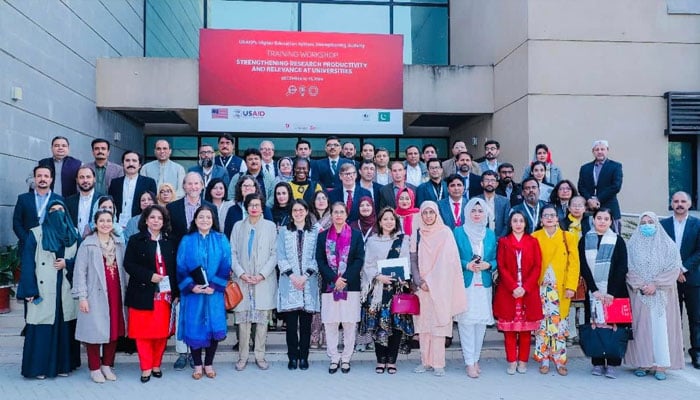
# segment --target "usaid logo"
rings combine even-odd
[[[257,119],[266,117],[266,113],[264,110],[244,109],[233,109],[233,117],[237,119],[246,119],[253,118]]]

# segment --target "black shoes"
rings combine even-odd
[[[341,365],[341,372],[344,374],[346,374],[350,372],[351,367],[349,362],[343,362]]]
[[[152,376],[155,378],[162,378],[163,375],[162,370],[158,371],[153,370],[152,372]]]
[[[288,363],[288,369],[291,370],[296,370],[298,366],[298,360],[294,359],[290,359]]]
[[[303,370],[307,370],[309,367],[309,363],[307,359],[300,359],[298,365],[299,369]]]
[[[328,370],[329,374],[334,374],[338,371],[339,367],[339,364],[337,363],[331,363]]]
[[[151,375],[147,375],[149,376],[142,376],[141,375],[140,380],[142,383],[146,383],[150,381],[151,377]]]

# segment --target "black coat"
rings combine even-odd
[[[345,272],[342,276],[347,280],[347,291],[359,292],[361,289],[360,275],[364,262],[365,256],[364,243],[362,235],[359,231],[353,229],[347,263],[347,268]],[[329,267],[326,252],[326,242],[329,230],[320,233],[318,237],[316,251],[316,258],[319,271],[322,277],[322,292],[327,293],[327,288],[329,284],[337,279],[337,274]],[[332,225],[330,229],[335,229]]]
[[[157,272],[155,263],[156,241],[150,240],[149,232],[139,232],[129,239],[124,258],[124,269],[130,275],[125,296],[125,306],[141,310],[154,310],[154,297],[158,284],[151,282],[152,275]],[[176,248],[171,240],[164,238],[159,241],[161,250],[172,292],[173,299],[179,297],[179,292],[176,273]]]
[[[617,235],[617,239],[611,259],[608,277],[608,282],[607,293],[616,298],[629,298],[626,282],[626,275],[628,271],[628,265],[627,248],[624,240],[621,235]],[[584,279],[587,288],[585,306],[585,321],[590,321],[591,313],[589,297],[589,293],[597,291],[599,287],[596,286],[591,268],[588,264],[585,253],[585,236],[579,240],[578,246],[580,261],[580,269],[581,275]],[[598,235],[598,247],[603,236]]]

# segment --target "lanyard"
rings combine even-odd
[[[530,207],[526,204],[528,203],[523,202],[524,208],[526,212],[528,215],[528,217],[532,223],[532,231],[534,231],[537,224],[537,219],[539,215],[540,209],[540,204],[538,200],[537,207],[533,209],[535,210],[534,217],[533,215],[530,211]]]
[[[231,155],[231,157],[230,155],[225,163],[224,164],[223,157],[221,156],[219,156],[219,160],[222,167],[226,168],[228,171],[228,166],[232,160],[233,159],[233,155]]]
[[[439,185],[439,192],[436,190],[435,185],[431,183],[432,188],[437,200],[441,200],[443,196],[443,186],[441,182]]]
[[[37,216],[40,222],[43,222],[43,218],[45,214],[46,208],[49,200],[51,196],[51,191],[47,192],[46,197],[43,201],[44,202],[40,203],[40,194],[39,196],[37,192],[35,192],[35,205],[37,209]]]

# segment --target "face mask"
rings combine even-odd
[[[200,160],[200,163],[203,168],[210,168],[212,167],[213,163],[212,159],[208,158],[203,158],[205,159]]]
[[[654,235],[656,231],[656,226],[652,224],[645,224],[640,226],[640,231],[644,236],[649,237]]]

